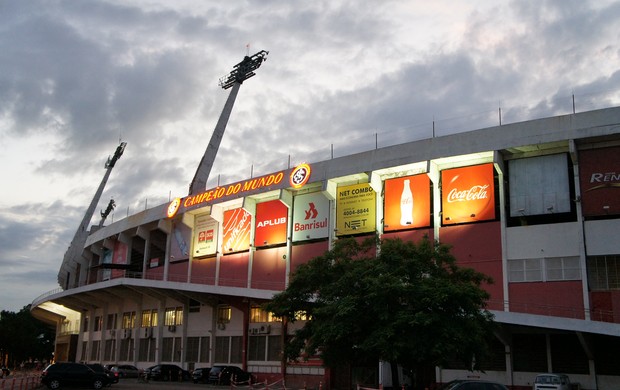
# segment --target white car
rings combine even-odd
[[[567,375],[559,374],[540,374],[536,376],[533,389],[536,390],[571,390],[571,385],[569,377]]]

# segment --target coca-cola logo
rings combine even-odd
[[[489,196],[487,192],[488,185],[475,185],[470,188],[465,190],[460,190],[456,188],[450,189],[447,199],[448,203],[468,201],[474,200],[487,199]]]
[[[495,218],[493,172],[493,164],[483,164],[481,165],[450,169],[442,172],[442,176],[443,202],[442,206],[443,222],[448,224],[474,222],[475,221],[487,220]]]

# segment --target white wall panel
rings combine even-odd
[[[507,228],[506,241],[508,259],[518,259],[571,256],[579,256],[579,242],[581,242],[579,235],[579,226],[577,222],[572,223],[567,223],[544,225],[523,226]]]
[[[586,255],[599,255],[620,254],[620,220],[614,220],[586,221],[584,225],[586,241]]]

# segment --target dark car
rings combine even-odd
[[[41,375],[41,382],[50,389],[54,390],[63,387],[90,387],[96,389],[100,389],[110,384],[110,379],[105,373],[97,372],[84,364],[68,362],[66,363],[58,363],[52,364],[45,368]]]
[[[176,365],[172,364],[159,364],[145,369],[145,374],[149,380],[162,381],[180,381],[189,380],[190,376],[189,372]]]
[[[440,390],[509,390],[506,386],[502,384],[494,382],[479,380],[454,380],[442,386]]]
[[[109,369],[100,364],[96,363],[92,363],[94,364],[85,364],[94,371],[98,373],[102,373],[108,376],[110,380],[110,384],[114,383],[118,383],[119,379],[119,375],[117,372],[113,372]]]
[[[121,365],[111,365],[110,370],[114,373],[118,373],[119,377],[122,378],[136,378],[139,376],[140,370],[136,367],[132,365],[127,365],[123,364]]]
[[[237,383],[250,381],[252,377],[250,373],[247,372],[236,366],[231,366],[217,365],[210,368],[208,384],[209,383],[221,385],[227,385],[231,384],[231,381]]]
[[[209,379],[209,375],[211,368],[207,367],[202,367],[204,368],[198,368],[194,369],[192,373],[192,377],[193,383],[208,383]]]

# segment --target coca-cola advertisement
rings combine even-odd
[[[611,147],[607,148],[584,150],[579,152],[581,198],[583,215],[587,217],[596,216],[616,215],[620,213],[620,147]]]
[[[425,227],[429,227],[431,222],[430,217],[431,212],[430,207],[430,178],[425,174],[409,176],[386,180],[384,191],[384,231],[394,231]]]
[[[492,164],[479,165],[445,170],[441,171],[442,209],[442,224],[446,225],[475,222],[495,219],[494,168]]]
[[[256,204],[256,217],[255,236],[254,243],[255,247],[271,246],[286,243],[288,207],[284,203],[279,200],[274,200]]]

